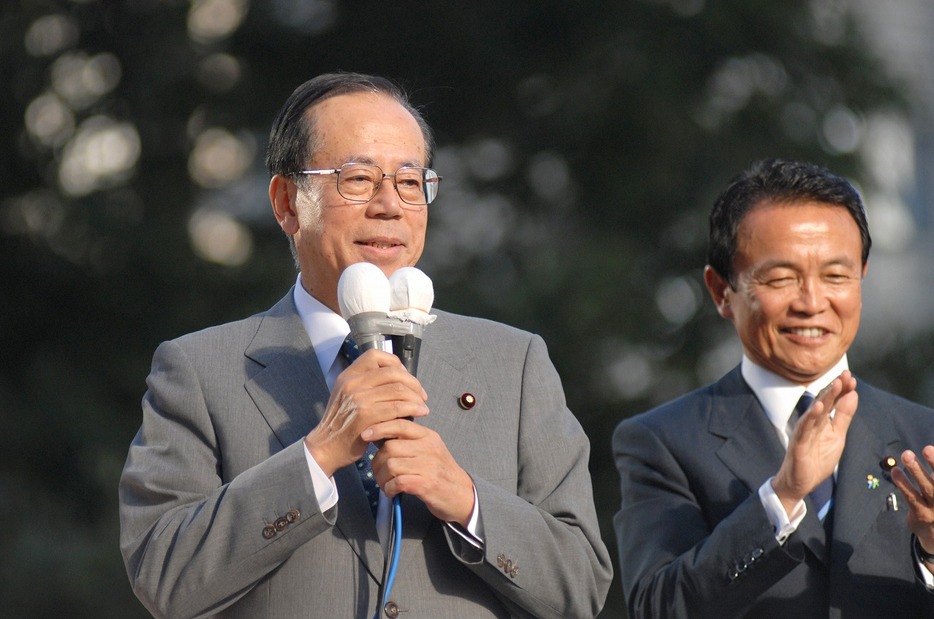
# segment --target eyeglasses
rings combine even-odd
[[[432,169],[428,168],[404,166],[392,174],[387,174],[379,167],[375,165],[352,163],[347,163],[336,169],[304,170],[293,173],[304,175],[337,175],[337,190],[342,197],[351,201],[364,203],[369,201],[375,196],[381,185],[384,178],[390,177],[401,200],[410,205],[423,206],[431,203],[436,198],[442,178]]]

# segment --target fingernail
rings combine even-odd
[[[368,428],[364,430],[361,434],[361,438],[365,440],[368,440],[373,436],[374,432],[373,430]]]

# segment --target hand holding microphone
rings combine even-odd
[[[411,266],[397,269],[388,280],[379,268],[369,263],[358,263],[349,266],[342,274],[338,286],[338,299],[341,311],[351,328],[351,334],[361,351],[376,349],[395,354],[401,360],[410,380],[415,381],[422,336],[426,326],[436,319],[429,313],[434,299],[432,283],[425,273]],[[438,519],[466,525],[473,507],[473,481],[457,463],[438,434],[425,426],[404,421],[406,414],[396,414],[392,420],[368,426],[361,436],[364,441],[385,441],[373,462],[373,468],[381,488],[389,497],[403,493],[418,496]],[[364,355],[341,375],[339,382],[363,363],[378,356]],[[414,417],[427,414],[427,406]]]
[[[420,417],[428,414],[427,394],[413,375],[389,355],[364,355],[338,376],[321,420],[305,438],[305,443],[314,459],[329,477],[339,468],[353,463],[362,456],[371,439],[362,437],[364,430],[378,428],[389,436],[399,433],[399,424],[392,423],[397,419]],[[390,282],[376,266],[366,263],[358,263],[346,269],[339,282],[338,295],[342,313],[349,318],[353,336],[362,353],[375,348],[389,353],[393,335],[420,337],[423,325],[392,315]],[[417,365],[417,346],[413,345],[416,353],[414,360]]]

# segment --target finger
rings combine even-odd
[[[899,467],[896,467],[891,470],[891,479],[896,486],[902,493],[908,505],[909,511],[909,521],[915,520],[922,522],[934,518],[934,508],[929,500],[926,500],[912,483],[907,473]]]
[[[397,418],[389,421],[381,422],[368,427],[362,431],[361,437],[364,441],[371,442],[391,440],[395,439],[414,440],[421,438],[425,435],[425,429],[421,426],[406,418]]]
[[[834,405],[834,414],[832,420],[834,427],[845,432],[848,428],[858,409],[858,394],[854,391],[848,391],[837,399]]]
[[[831,410],[835,401],[842,393],[844,389],[844,384],[842,378],[838,377],[820,391],[818,393],[808,412],[816,408],[821,412]]]
[[[922,449],[922,453],[931,468],[934,469],[934,445],[928,445]]]
[[[358,366],[351,366],[343,371],[338,377],[335,383],[334,391],[355,394],[360,394],[381,387],[396,387],[401,386],[406,388],[422,401],[427,401],[428,395],[418,380],[403,368],[400,363],[381,366],[374,364],[369,364]]]
[[[903,452],[901,457],[903,465],[914,481],[918,488],[921,497],[926,500],[934,500],[934,481],[931,477],[924,469],[914,452],[909,449]]]
[[[398,358],[393,355],[389,355],[395,362],[373,368],[366,376],[371,381],[370,385],[386,385],[397,383],[405,386],[416,394],[422,401],[427,401],[428,397],[427,393],[417,378],[407,371],[402,365]]]

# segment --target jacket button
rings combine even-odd
[[[282,531],[288,526],[289,522],[285,517],[280,517],[273,523],[277,531]]]
[[[293,508],[288,510],[285,516],[287,520],[290,524],[295,522],[299,520],[301,516],[300,510]]]
[[[265,539],[270,539],[276,536],[277,532],[276,527],[272,525],[266,525],[263,529],[262,534]]]
[[[384,611],[385,615],[391,619],[396,619],[400,612],[398,605],[395,602],[391,601],[386,603],[384,607]]]

